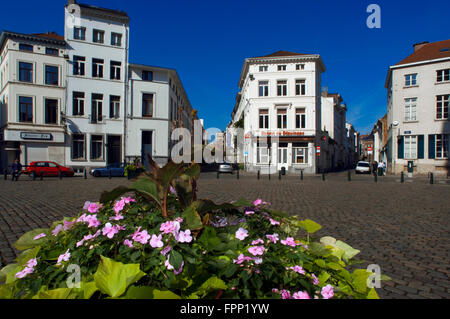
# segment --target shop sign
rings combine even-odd
[[[53,139],[52,134],[48,133],[37,133],[25,132],[21,132],[20,135],[21,139],[28,140],[51,140]]]

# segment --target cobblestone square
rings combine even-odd
[[[372,176],[354,176],[349,183],[346,173],[330,174],[323,182],[320,176],[306,176],[303,181],[297,176],[283,176],[281,181],[274,175],[269,181],[267,175],[258,180],[255,175],[241,174],[239,181],[235,175],[220,176],[219,181],[214,173],[204,173],[199,179],[199,198],[208,198],[218,202],[235,200],[244,197],[250,200],[260,198],[271,203],[273,208],[280,209],[304,219],[309,218],[321,224],[323,228],[316,234],[320,236],[329,235],[346,242],[362,252],[358,257],[366,261],[365,265],[379,264],[382,272],[394,280],[382,283],[379,293],[381,298],[450,298],[449,264],[450,256],[450,229],[449,225],[450,201],[450,185],[443,183],[431,185],[425,181],[399,183],[398,177],[380,177],[376,184]],[[78,177],[62,179],[52,178],[34,181],[23,175],[18,182],[0,180],[0,250],[4,264],[12,262],[18,252],[13,247],[14,242],[24,233],[35,228],[50,226],[52,222],[78,213],[86,200],[97,202],[102,191],[111,189],[119,185],[129,185],[130,181],[125,178],[87,178]]]

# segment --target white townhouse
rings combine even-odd
[[[192,131],[192,120],[198,119],[192,107],[176,70],[168,68],[135,64],[130,64],[129,93],[129,109],[126,122],[126,160],[130,162],[140,158],[141,163],[147,164],[146,152],[150,154],[158,164],[164,165],[170,157],[171,148],[177,142],[171,140],[171,132],[178,127],[183,127]]]
[[[66,102],[65,89],[65,55],[66,45],[64,38],[54,33],[38,34],[23,34],[14,32],[2,31],[0,39],[0,165],[2,171],[12,164],[15,158],[19,158],[22,164],[28,164],[33,161],[48,160],[63,164],[65,160],[65,137],[62,113]]]
[[[68,131],[66,154],[66,165],[76,168],[103,166],[124,161],[126,156],[126,140],[125,135],[127,131],[126,119],[128,104],[127,97],[129,41],[129,18],[125,12],[101,8],[83,4],[79,4],[75,1],[69,0],[65,8],[65,39],[67,43],[67,104],[65,112]]]
[[[449,158],[449,141],[450,129],[449,110],[450,88],[450,39],[432,43],[425,42],[414,45],[414,52],[403,60],[389,68],[385,85],[388,97],[387,108],[388,147],[387,149],[388,171],[397,175],[403,171],[407,171],[408,164],[412,165],[415,173],[424,174],[431,172],[442,174],[449,174],[450,169]]]
[[[346,130],[346,137],[344,141],[346,157],[346,167],[349,168],[354,168],[357,163],[359,159],[359,133],[356,131],[351,123],[347,123],[345,124]]]
[[[240,91],[237,96],[236,101],[227,135],[230,139],[234,139],[232,127],[242,127],[244,131],[243,159],[246,170],[253,171],[259,170],[264,174],[277,172],[283,168],[290,172],[299,172],[303,170],[307,173],[315,173],[325,169],[326,161],[318,152],[326,152],[327,145],[326,137],[321,130],[321,73],[326,70],[319,54],[302,54],[284,51],[279,51],[269,55],[246,59],[243,66],[239,82]]]

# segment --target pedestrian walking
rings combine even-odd
[[[383,166],[382,165],[383,169],[383,176],[386,176],[386,169],[387,167],[386,162],[382,162]]]
[[[17,182],[19,177],[22,173],[22,165],[17,157],[12,165],[12,181],[16,180]]]
[[[384,174],[383,167],[383,162],[379,162],[378,165],[378,172],[377,172],[379,176],[383,176],[384,175],[383,172]]]

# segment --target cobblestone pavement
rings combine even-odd
[[[258,181],[255,175],[241,174],[239,181],[235,175],[220,176],[218,181],[214,173],[202,174],[199,183],[199,197],[211,199],[218,202],[235,200],[244,197],[250,200],[260,198],[272,203],[273,208],[314,220],[324,227],[316,235],[321,236],[328,235],[344,241],[362,251],[358,258],[366,260],[366,264],[379,264],[383,273],[391,277],[392,281],[384,282],[378,292],[382,298],[450,298],[450,248],[450,185],[442,183],[431,185],[425,181],[400,184],[395,177],[380,177],[375,184],[373,176],[353,176],[350,183],[345,173],[327,175],[326,181],[322,181],[320,176],[305,176],[304,180],[291,176],[278,180],[278,176],[272,176],[270,182],[265,175]],[[101,192],[130,182],[123,178],[90,178],[86,180],[77,177],[60,180],[56,178],[32,181],[27,176],[16,182],[0,180],[0,251],[6,264],[11,262],[17,253],[12,245],[22,234],[34,228],[50,226],[52,222],[66,216],[73,216],[80,210],[86,200],[97,201]]]

